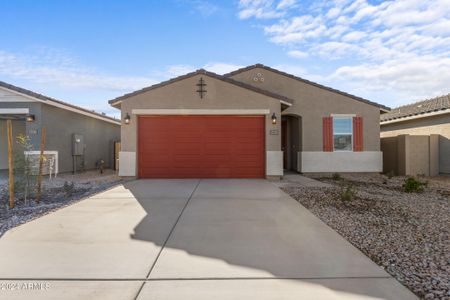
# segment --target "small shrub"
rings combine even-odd
[[[411,192],[418,193],[423,192],[427,184],[426,182],[422,182],[411,176],[406,178],[404,183],[402,187],[403,187],[404,191],[408,193],[413,193]]]
[[[347,186],[346,188],[342,188],[341,191],[340,196],[342,201],[347,202],[348,202],[352,201],[355,197],[355,192],[351,186]]]
[[[336,181],[338,181],[342,179],[341,175],[338,173],[333,173],[332,175],[332,179]]]
[[[67,197],[71,197],[73,195],[75,188],[74,189],[74,184],[73,182],[69,183],[66,181],[65,180],[63,187],[64,192],[66,196]]]

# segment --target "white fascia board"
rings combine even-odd
[[[332,117],[337,117],[335,118],[343,117],[341,118],[350,117],[354,117],[357,115],[355,114],[331,114]]]
[[[66,105],[49,100],[44,100],[27,95],[13,90],[2,87],[0,87],[1,88],[8,91],[24,97],[32,100],[38,102],[53,106],[80,114],[94,118],[114,124],[119,125],[121,124],[119,119],[116,121],[91,113]]]
[[[7,109],[0,108],[0,114],[9,114],[11,115],[26,114],[24,115],[29,114],[29,109],[27,108],[5,108]]]
[[[270,114],[270,109],[132,109],[132,114],[137,115],[266,115]]]
[[[385,121],[381,121],[380,124],[382,125],[400,122],[417,119],[422,118],[430,117],[440,115],[446,114],[450,114],[450,109],[441,110],[441,111],[426,113],[417,115],[406,117],[401,118],[392,120]]]
[[[287,102],[282,100],[280,100],[280,104],[281,103],[290,107],[291,105],[292,107],[292,103]]]

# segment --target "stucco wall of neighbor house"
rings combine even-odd
[[[7,133],[7,129],[6,120],[0,120],[0,170],[7,169],[8,169],[8,148]],[[15,142],[15,137],[20,134],[25,134],[26,127],[25,125],[25,121],[12,121],[13,135],[13,149],[17,148],[18,147],[16,143]]]
[[[255,68],[234,75],[230,78],[288,97],[294,100],[294,105],[282,112],[287,115],[290,114],[297,115],[302,117],[302,151],[322,151],[322,118],[331,114],[354,114],[363,117],[364,151],[380,151],[380,127],[379,122],[380,110],[378,107],[361,102],[349,97],[324,89],[260,68]],[[254,78],[259,72],[264,81],[254,81]]]
[[[0,101],[0,108],[4,109],[13,108],[25,108],[29,109],[29,113],[34,115],[39,119],[41,115],[41,104],[34,102],[24,101],[23,97],[17,96],[14,94],[7,93],[3,90],[0,90],[2,92],[0,96],[0,100],[3,100],[7,97],[8,100],[14,99],[15,101],[16,99],[20,102],[14,102],[10,101],[6,102]],[[39,139],[36,135],[38,134],[34,129],[38,125],[33,123],[22,121],[13,121],[13,151],[17,151],[18,145],[16,142],[16,138],[18,134],[27,134],[30,138],[30,142],[34,148],[39,147]],[[7,149],[6,126],[6,121],[0,120],[0,169],[8,169],[7,154]],[[12,96],[11,98],[8,96]],[[22,99],[23,102],[20,101]]]
[[[426,117],[388,124],[381,124],[381,138],[396,136],[405,134],[414,135],[430,135],[434,134],[439,135],[439,172],[441,173],[450,174],[450,114],[444,114],[430,117]]]
[[[126,169],[136,172],[138,158],[131,153],[136,153],[137,149],[137,115],[133,114],[133,110],[140,109],[187,109],[220,110],[234,109],[239,110],[267,110],[270,112],[265,115],[266,125],[265,145],[267,153],[266,158],[269,160],[266,165],[266,175],[271,176],[283,175],[277,165],[283,162],[280,155],[275,152],[281,152],[281,128],[280,101],[270,97],[208,76],[203,74],[199,74],[170,84],[165,86],[132,96],[124,100],[121,105],[122,121],[128,113],[131,117],[131,123],[127,125],[122,124],[121,131],[122,152],[128,152],[123,157],[128,159],[119,161],[121,166],[125,165],[135,164],[135,168],[126,167]],[[205,80],[207,92],[202,100],[196,91],[197,87],[196,85],[201,77]],[[272,113],[275,113],[278,119],[277,125],[272,124],[271,117]],[[124,168],[120,167],[119,175],[126,176],[134,176],[137,174],[126,174],[123,172]]]
[[[120,126],[118,125],[59,108],[43,104],[42,107],[42,117],[35,124],[46,128],[46,150],[50,151],[55,150],[59,152],[59,172],[69,172],[73,170],[72,143],[72,134],[80,134],[84,136],[84,142],[86,146],[85,159],[85,163],[86,169],[94,169],[98,160],[103,159],[105,162],[105,167],[112,167],[114,159],[114,141],[120,141]],[[38,137],[40,140],[40,131]]]

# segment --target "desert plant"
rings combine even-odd
[[[347,186],[344,188],[343,186],[341,189],[340,196],[341,200],[345,202],[349,202],[353,200],[355,197],[355,192],[352,187],[353,186]]]
[[[333,173],[332,175],[332,179],[336,181],[338,181],[342,179],[341,175],[338,173]]]
[[[20,134],[16,136],[16,143],[19,147],[17,149],[14,154],[14,170],[15,186],[17,191],[23,193],[23,198],[26,204],[28,203],[28,199],[31,193],[31,188],[36,178],[32,171],[32,162],[29,157],[29,156],[25,154],[25,151],[30,151],[34,149],[30,141],[30,137],[24,134]]]
[[[415,178],[411,176],[406,178],[404,183],[402,186],[405,192],[410,193],[415,192],[413,193],[418,193],[423,192],[427,184],[426,182],[422,182]]]
[[[64,192],[66,197],[71,197],[73,194],[75,190],[74,184],[73,182],[69,183],[70,182],[65,181],[63,187]]]

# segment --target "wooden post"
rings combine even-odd
[[[44,153],[46,138],[46,128],[42,128],[41,133],[40,155],[39,158],[39,169],[38,180],[37,195],[37,199],[36,200],[38,204],[41,198],[42,184],[43,160],[44,160]]]
[[[13,154],[12,156],[13,148],[13,139],[12,128],[12,124],[11,120],[7,120],[7,129],[8,151],[8,156],[9,178],[9,207],[10,209],[14,208],[15,203],[14,202],[14,181],[13,160]]]

